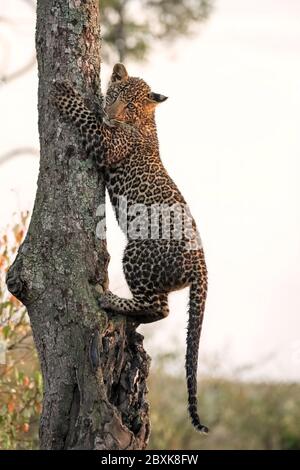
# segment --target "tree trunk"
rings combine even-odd
[[[28,233],[8,274],[7,283],[9,290],[27,306],[40,361],[44,384],[44,397],[40,428],[40,445],[44,449],[142,449],[146,447],[149,435],[149,424],[146,381],[149,367],[149,358],[143,348],[141,335],[136,332],[134,325],[118,315],[111,318],[99,310],[97,303],[97,290],[107,288],[107,266],[109,258],[104,241],[96,238],[97,208],[104,203],[105,192],[102,175],[97,171],[94,163],[85,156],[73,129],[58,120],[57,112],[51,104],[49,96],[53,80],[69,79],[92,103],[92,97],[98,96],[99,107],[102,101],[99,91],[100,55],[100,34],[98,0],[38,0],[36,42],[39,73],[39,125],[41,156],[36,200]]]

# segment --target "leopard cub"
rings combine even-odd
[[[99,300],[102,308],[133,318],[141,323],[153,322],[165,318],[168,314],[168,293],[189,286],[190,290],[186,361],[186,373],[188,393],[188,407],[192,422],[196,429],[205,434],[209,430],[201,423],[197,410],[197,375],[198,351],[207,291],[207,273],[204,255],[194,220],[191,215],[183,197],[175,184],[168,174],[161,160],[155,120],[156,106],[168,99],[163,95],[153,92],[145,81],[139,78],[129,76],[123,64],[115,64],[106,94],[105,117],[101,119],[86,107],[81,96],[68,83],[56,83],[53,95],[55,104],[61,114],[75,125],[78,129],[86,150],[94,158],[104,175],[107,189],[119,223],[128,238],[123,260],[123,266],[125,277],[132,294],[132,299],[121,298],[109,291],[104,293]]]

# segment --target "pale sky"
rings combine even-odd
[[[157,47],[146,64],[126,64],[130,74],[141,76],[151,85],[153,90],[167,95],[170,99],[158,109],[157,120],[163,162],[189,203],[200,230],[206,253],[209,275],[209,292],[199,358],[209,373],[212,358],[220,357],[223,372],[230,373],[252,363],[255,367],[239,376],[255,378],[300,380],[300,222],[299,199],[300,140],[299,135],[300,113],[300,2],[296,0],[216,0],[216,9],[195,39],[178,42],[174,47]],[[35,70],[8,85],[0,85],[0,155],[16,147],[38,147],[36,99],[37,79]],[[0,228],[10,222],[14,211],[32,208],[36,187],[38,160],[25,155],[0,167]],[[187,314],[187,290],[170,295],[170,315],[166,320],[143,328],[149,353],[181,350],[182,361],[184,355]],[[0,45],[0,68],[3,61],[11,68],[28,56],[33,45],[34,21],[29,9],[13,9],[11,0],[1,0],[1,16],[27,19],[16,35],[0,24],[0,41],[6,40],[4,48]],[[128,290],[121,272],[121,262],[124,240],[109,210],[108,243],[112,260],[110,266],[111,289],[120,295],[128,295]],[[103,66],[103,87],[107,82],[109,67]]]

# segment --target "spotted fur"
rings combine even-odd
[[[102,308],[129,316],[141,323],[153,322],[165,318],[168,314],[168,293],[190,285],[190,295],[186,361],[186,373],[188,393],[188,406],[193,425],[201,432],[208,432],[207,426],[202,425],[197,410],[197,373],[198,351],[207,291],[207,273],[203,250],[199,241],[195,223],[188,210],[184,199],[161,162],[155,120],[155,106],[167,98],[152,92],[144,80],[134,77],[129,77],[123,64],[117,64],[114,68],[107,92],[105,110],[106,118],[99,119],[86,107],[80,95],[67,83],[55,83],[54,101],[60,112],[78,127],[87,152],[93,156],[104,173],[106,185],[119,222],[123,215],[129,215],[138,203],[146,207],[146,212],[141,219],[139,237],[133,236],[126,231],[128,242],[124,253],[123,264],[124,273],[129,287],[132,293],[132,299],[123,299],[108,291],[99,299]],[[175,231],[178,213],[167,214],[169,209],[175,206],[180,207],[185,213],[184,229],[179,234]],[[154,225],[155,236],[149,234],[149,221],[151,217],[151,210],[157,206],[166,208],[166,214],[162,211],[156,219]],[[168,240],[164,237],[163,224],[165,217],[169,217],[171,235]],[[126,198],[127,208],[122,207],[120,197]],[[132,222],[134,216],[127,219]]]

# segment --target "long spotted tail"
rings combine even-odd
[[[197,408],[197,374],[198,356],[199,344],[201,332],[204,313],[207,288],[207,276],[204,258],[202,268],[200,269],[199,278],[192,283],[190,288],[189,317],[187,335],[186,369],[187,386],[188,394],[188,410],[194,427],[199,431],[203,433],[208,433],[208,428],[201,423]]]

